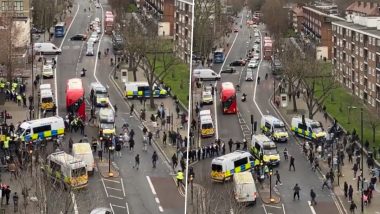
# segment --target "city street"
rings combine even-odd
[[[97,173],[90,179],[88,187],[85,191],[89,193],[84,197],[77,197],[76,201],[79,213],[88,213],[91,209],[101,206],[109,207],[113,210],[115,214],[122,213],[183,213],[184,200],[177,189],[170,173],[170,167],[158,150],[150,145],[147,152],[142,151],[142,127],[140,121],[134,117],[129,115],[130,109],[117,89],[110,79],[110,75],[113,68],[110,65],[110,58],[114,57],[112,53],[106,58],[103,53],[106,48],[112,49],[111,38],[105,34],[99,34],[100,40],[95,46],[94,52],[102,51],[102,55],[99,59],[96,53],[95,56],[85,56],[85,42],[77,41],[70,41],[69,38],[76,34],[81,33],[87,34],[86,30],[90,22],[98,17],[102,23],[103,15],[106,10],[110,10],[109,6],[104,2],[100,1],[102,8],[96,8],[92,5],[91,12],[84,12],[84,8],[88,8],[91,4],[87,1],[77,1],[79,8],[75,8],[74,16],[71,25],[67,27],[67,31],[65,37],[61,40],[54,40],[55,45],[62,47],[62,55],[57,57],[57,70],[56,75],[52,82],[56,83],[56,97],[59,115],[63,117],[67,114],[65,101],[66,97],[65,91],[66,87],[66,81],[71,78],[79,77],[80,72],[84,67],[87,71],[85,77],[82,77],[84,87],[88,94],[86,96],[86,103],[87,117],[89,117],[89,94],[91,82],[99,82],[107,87],[112,107],[116,105],[118,110],[116,121],[117,133],[119,133],[123,124],[128,123],[130,128],[135,131],[135,138],[136,143],[134,151],[127,151],[127,147],[122,150],[122,157],[110,157],[120,172],[120,178],[103,178]],[[97,136],[98,128],[86,125],[85,132],[90,139]],[[152,168],[151,158],[154,150],[158,151],[159,157],[156,168]],[[136,154],[140,154],[140,166],[139,170],[132,168],[134,164],[134,159]],[[74,142],[78,142],[82,136],[76,134],[72,135],[68,134],[65,139],[72,137]]]
[[[254,208],[246,208],[246,212],[252,211],[259,213],[322,213],[328,211],[328,213],[342,213],[340,208],[336,206],[337,202],[336,198],[330,190],[321,190],[321,176],[312,172],[311,168],[292,135],[286,144],[277,143],[278,149],[281,155],[281,161],[280,166],[274,169],[279,171],[283,185],[277,187],[281,197],[281,203],[274,206],[262,206],[261,200]],[[238,105],[238,114],[227,115],[223,115],[220,107],[218,93],[214,95],[213,118],[217,128],[217,136],[226,144],[226,152],[229,152],[227,141],[230,139],[241,142],[245,136],[249,142],[250,140],[249,136],[251,128],[250,119],[252,113],[257,124],[259,134],[260,122],[262,115],[268,114],[278,117],[270,104],[270,98],[273,93],[273,78],[271,74],[270,62],[262,60],[262,55],[263,51],[261,47],[261,59],[258,69],[255,69],[255,81],[249,82],[245,81],[246,67],[236,67],[237,72],[232,74],[221,74],[221,80],[214,85],[219,90],[218,85],[223,82],[231,82],[235,85],[240,85],[240,91],[237,95]],[[213,70],[220,73],[220,71],[227,68],[230,62],[244,58],[245,60],[247,51],[252,48],[255,37],[253,35],[253,29],[246,26],[246,18],[247,12],[245,9],[236,20],[238,32],[231,34],[229,43],[232,49],[225,51],[225,60],[223,64],[214,64]],[[230,191],[232,190],[224,187],[230,184],[215,184],[210,181],[211,161],[211,157],[198,163],[194,166],[197,175],[195,181],[211,192],[218,195],[223,195],[223,191]],[[282,151],[286,147],[295,160],[296,172],[292,172],[288,171],[289,162],[283,160]],[[301,201],[293,201],[293,188],[296,183],[300,184],[301,190],[300,195]],[[318,206],[309,206],[310,196],[310,189],[314,189],[317,195]],[[265,29],[263,25],[259,25],[260,34],[262,43],[265,35]],[[241,93],[247,93],[247,101],[242,103],[241,99]],[[202,144],[213,143],[208,139],[202,139]],[[265,80],[265,73],[269,73],[269,78]],[[257,84],[258,75],[261,79],[260,84]],[[250,41],[250,34],[253,36]],[[238,27],[242,24],[242,29]]]

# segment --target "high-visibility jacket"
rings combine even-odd
[[[55,174],[55,176],[57,180],[61,180],[61,173],[58,171],[56,171]]]
[[[184,178],[183,172],[178,172],[176,177],[178,181],[179,180],[183,180]]]
[[[3,147],[4,149],[8,149],[9,147],[9,143],[10,137],[6,137],[5,141],[4,142]]]
[[[14,82],[13,84],[12,82],[12,89],[15,90],[17,88],[18,84]]]
[[[1,89],[5,88],[5,83],[4,82],[0,82],[0,87]]]
[[[269,173],[269,169],[267,165],[264,166],[264,171],[265,173]]]
[[[17,97],[17,99],[18,101],[22,101],[22,96],[18,94]]]

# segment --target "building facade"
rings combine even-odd
[[[173,36],[174,32],[174,22],[175,4],[175,0],[145,0],[140,2],[140,4],[143,3],[145,7],[148,11],[149,13],[154,15],[154,16],[159,22],[164,23],[168,23],[170,27],[169,28],[169,32],[165,32],[163,36]]]
[[[193,4],[191,0],[175,0],[175,12],[174,17],[175,19],[174,32],[175,52],[177,56],[187,63],[190,63],[191,57],[190,59],[191,53],[191,42],[192,18]]]
[[[291,14],[292,26],[295,32],[297,33],[301,33],[303,30],[303,13],[302,6],[296,5],[292,7]]]
[[[316,46],[316,55],[317,59],[331,59],[332,42],[331,39],[332,32],[331,31],[331,22],[334,20],[345,20],[337,16],[326,13],[316,8],[304,6],[303,9],[303,30],[305,34],[311,39],[312,39]]]
[[[365,103],[380,115],[380,17],[349,16],[346,21],[336,21],[332,22],[332,39],[333,47],[332,54],[333,58],[332,62],[334,66],[333,71],[337,80],[353,94],[360,98]]]

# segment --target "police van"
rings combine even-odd
[[[326,133],[323,128],[320,122],[306,118],[298,117],[293,117],[291,123],[291,128],[294,133],[298,136],[311,140],[313,140],[317,141],[326,137]]]
[[[245,151],[238,150],[233,152],[213,159],[211,163],[211,178],[213,181],[222,182],[227,181],[225,180],[230,180],[232,176],[236,173],[242,172],[250,169],[254,167],[254,158],[250,153]]]
[[[90,84],[91,90],[95,91],[94,92],[94,95],[95,103],[97,107],[107,107],[109,104],[109,99],[107,90],[102,84],[97,82],[94,82]]]
[[[102,138],[103,137],[109,136],[115,134],[116,130],[115,125],[115,116],[114,111],[110,108],[100,108],[99,113],[99,130],[102,134]]]
[[[251,147],[252,154],[259,158],[262,156],[264,162],[271,165],[276,165],[280,164],[280,155],[277,149],[277,145],[270,139],[266,136],[262,134],[258,134],[260,135],[254,135],[252,136]]]
[[[42,110],[52,110],[54,105],[54,101],[53,94],[51,90],[51,89],[40,90],[40,105]]]
[[[211,111],[209,110],[203,110],[199,112],[199,116],[201,131],[201,137],[205,138],[206,137],[210,137],[214,135],[215,133],[213,121],[211,115]]]
[[[64,119],[58,116],[52,116],[54,117],[42,118],[40,119],[23,122],[20,126],[20,127],[16,132],[16,136],[17,138],[27,142],[30,141],[34,141],[38,139],[49,139],[57,137],[61,135],[64,135],[65,129]]]
[[[271,115],[263,115],[261,121],[260,127],[263,133],[267,135],[268,136],[270,136],[273,141],[282,142],[286,142],[288,139],[288,134],[286,130],[285,125],[282,121]]]
[[[71,155],[64,152],[65,151],[60,151],[50,154],[47,158],[47,164],[45,168],[48,174],[57,179],[63,181],[67,185],[75,189],[86,187],[88,183],[88,175],[86,169],[86,164],[82,160],[75,158]]]
[[[153,87],[153,91],[151,91],[149,86],[148,82],[126,82],[125,85],[124,89],[125,93],[125,97],[134,99],[132,98],[146,97],[146,98],[150,97],[151,93],[153,93],[153,97],[166,97],[168,94],[166,90],[159,87],[158,85],[154,84]]]

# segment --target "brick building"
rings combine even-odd
[[[175,21],[174,29],[175,33],[174,37],[175,47],[175,51],[176,55],[187,63],[190,63],[191,49],[191,41],[192,19],[192,15],[193,5],[192,0],[176,0],[175,3],[175,15],[174,13]]]
[[[364,4],[355,2],[347,8],[346,12],[347,16],[346,21],[332,21],[332,38],[333,48],[332,52],[333,58],[332,62],[334,66],[333,72],[337,80],[351,92],[361,99],[365,103],[380,115],[380,13],[380,9],[379,5],[370,3]]]
[[[303,30],[303,11],[302,6],[298,5],[296,5],[292,7],[291,14],[292,26],[295,32],[297,33],[301,33]]]
[[[324,12],[320,9],[307,6],[303,6],[303,31],[305,35],[312,39],[315,45],[316,49],[316,55],[317,59],[323,59],[321,58],[331,59],[332,40],[331,39],[332,34],[331,31],[331,22],[335,20],[344,20],[344,19],[334,15]]]
[[[174,22],[175,4],[175,0],[143,0],[145,1],[141,1],[141,3],[143,2],[145,7],[150,13],[155,15],[155,16],[159,22],[164,22],[169,23],[169,32],[165,32],[165,35],[173,36],[174,32]]]

